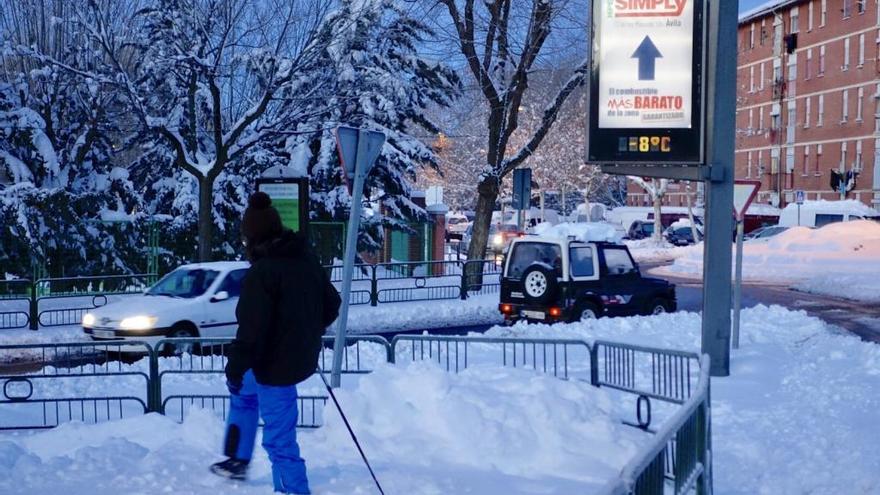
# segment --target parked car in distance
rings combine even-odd
[[[141,295],[132,296],[89,311],[82,317],[83,332],[94,340],[135,340],[154,345],[163,338],[202,337],[234,337],[238,327],[235,312],[244,277],[249,267],[248,262],[213,262],[181,266],[168,274]],[[163,351],[179,353],[191,351],[195,346],[189,345],[167,346]]]
[[[767,239],[777,235],[789,229],[789,227],[781,226],[775,225],[777,226],[769,226],[761,227],[749,233],[744,236],[744,240],[763,239]]]
[[[464,234],[471,222],[467,218],[466,216],[459,214],[449,214],[446,218],[446,241],[455,240],[462,240]]]
[[[694,244],[695,242],[693,235],[693,229],[689,226],[671,226],[665,232],[665,236],[668,242],[676,246],[684,246]]]
[[[525,234],[520,231],[517,225],[509,224],[496,224],[492,223],[490,227],[487,246],[487,251],[494,255],[502,254],[511,240],[517,238],[521,237]],[[469,245],[472,237],[473,224],[470,224],[462,237],[462,243]]]
[[[637,220],[632,222],[625,237],[626,239],[637,240],[648,238],[652,236],[654,232],[654,224],[653,220],[649,221],[643,220]]]
[[[607,316],[622,316],[671,312],[677,309],[675,286],[661,279],[643,277],[626,246],[603,242],[586,242],[570,239],[558,239],[529,236],[513,240],[503,266],[499,310],[508,322],[523,320],[545,322],[570,322]]]

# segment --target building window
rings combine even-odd
[[[799,11],[798,7],[795,7],[790,10],[790,20],[789,33],[799,33]]]
[[[858,39],[859,41],[858,64],[858,68],[863,68],[865,61],[865,33],[860,34]]]
[[[792,100],[787,103],[787,120],[786,124],[787,130],[787,144],[793,144],[795,139],[795,133],[797,117],[797,100]]]
[[[811,111],[811,97],[807,97],[805,100],[805,112],[804,127],[805,129],[810,127]]]
[[[849,68],[850,56],[850,38],[846,38],[843,40],[844,46],[843,59],[843,63],[841,69],[846,72]]]
[[[762,19],[761,23],[760,38],[760,45],[763,46],[765,45],[765,42],[768,35],[766,29],[765,20]]]
[[[864,94],[864,87],[858,88],[857,101],[857,109],[856,122],[863,122],[863,116]]]
[[[802,175],[804,176],[808,175],[809,171],[809,163],[810,145],[804,146],[803,166],[803,170]]]
[[[754,152],[750,151],[747,154],[747,173],[746,178],[751,178],[752,176],[752,163],[753,153]]]
[[[852,16],[852,6],[853,0],[843,0],[843,6],[842,8],[843,18],[846,19]]]
[[[823,27],[826,25],[827,11],[827,0],[821,0],[820,16],[819,27]]]
[[[765,171],[764,172],[763,157],[763,151],[759,149],[757,159],[757,177],[759,177],[763,175]]]
[[[856,142],[855,160],[853,166],[853,170],[860,173],[863,169],[862,158],[863,151],[862,146],[862,141],[860,140]]]
[[[749,93],[754,93],[756,88],[755,83],[755,68],[754,66],[750,66],[749,71],[749,77],[750,81],[749,86]]]
[[[856,0],[857,11],[860,16],[866,12],[866,0]]]
[[[847,122],[849,114],[848,103],[848,90],[842,90],[842,110],[841,123]]]
[[[841,150],[839,170],[843,171],[846,170],[847,160],[847,142],[841,142]]]
[[[880,83],[877,86],[876,92],[874,96],[875,102],[875,133],[880,133]]]
[[[797,77],[797,53],[794,53],[789,56],[788,63],[788,81],[795,81]]]
[[[818,113],[816,126],[822,127],[824,122],[824,94],[820,94],[818,97]]]
[[[824,44],[819,47],[819,62],[818,75],[820,76],[824,75],[825,71],[825,60],[826,48]]]
[[[750,27],[749,41],[748,48],[752,50],[755,46],[755,23],[752,23]]]
[[[759,125],[758,130],[759,128],[759,133],[764,133],[764,108],[763,106],[759,108]]]
[[[764,89],[765,73],[765,63],[761,62],[759,69],[759,73],[758,90],[761,91]]]
[[[750,108],[748,112],[748,123],[747,132],[746,134],[750,136],[754,133],[754,129],[753,125],[754,123],[753,116],[754,118],[754,113],[752,108]]]
[[[812,48],[807,50],[805,68],[804,80],[810,80],[812,73],[812,59],[813,53]]]
[[[822,158],[823,152],[823,145],[818,143],[816,151],[816,155],[815,168],[814,175],[819,176],[821,175],[821,171],[820,164]]]
[[[807,28],[808,32],[813,30],[813,20],[814,16],[813,1],[811,0],[808,4],[808,21]]]

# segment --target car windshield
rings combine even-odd
[[[652,223],[645,223],[641,224],[641,230],[646,233],[650,234],[654,232],[654,224]]]
[[[463,218],[459,218],[453,217],[448,220],[448,224],[451,225],[456,225],[458,224],[467,222],[467,220]]]
[[[219,271],[197,268],[179,268],[166,276],[146,292],[147,295],[154,296],[166,296],[180,298],[194,298],[200,296],[205,293],[218,276]]]

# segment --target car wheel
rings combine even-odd
[[[648,309],[648,315],[657,315],[664,314],[669,312],[669,305],[667,301],[660,298],[658,298],[653,300]]]
[[[527,301],[533,304],[546,304],[555,296],[558,283],[553,271],[542,265],[537,264],[531,266],[525,270],[522,276],[522,291]]]
[[[187,353],[192,354],[196,352],[198,345],[194,343],[181,343],[169,344],[163,344],[162,355],[166,357],[176,356],[180,356]],[[198,331],[190,325],[178,323],[173,326],[166,336],[168,338],[198,338]]]
[[[594,303],[585,302],[580,305],[575,312],[574,316],[576,321],[594,320],[599,318],[601,315],[599,308]]]

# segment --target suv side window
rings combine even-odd
[[[239,270],[235,270],[228,273],[223,281],[218,288],[216,292],[226,291],[231,298],[239,297],[241,292],[242,282],[247,272],[247,269],[241,269]]]
[[[507,276],[514,279],[519,279],[528,267],[537,262],[545,264],[554,268],[558,273],[561,272],[562,262],[562,252],[560,246],[555,244],[534,242],[522,242],[515,244],[508,267]]]
[[[595,275],[593,252],[593,248],[586,246],[581,247],[574,247],[570,248],[570,268],[572,277],[591,277]]]
[[[608,275],[622,275],[635,273],[636,270],[630,257],[626,250],[623,249],[607,248],[604,251],[605,263]]]

